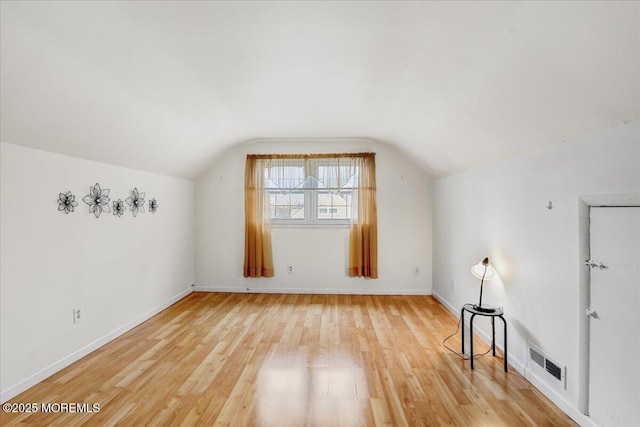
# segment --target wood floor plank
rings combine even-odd
[[[488,355],[476,361],[476,371],[470,371],[469,364],[442,347],[440,341],[456,328],[457,319],[431,296],[384,296],[193,293],[153,318],[11,400],[16,403],[99,403],[99,412],[72,413],[56,412],[24,414],[0,414],[1,426],[31,425],[90,426],[116,425],[177,426],[397,426],[529,425],[572,426],[576,424],[513,369],[507,374],[502,371],[502,358]],[[460,347],[460,335],[451,339],[451,345]],[[478,341],[478,349],[487,346]]]

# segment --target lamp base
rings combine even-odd
[[[495,313],[497,310],[497,308],[491,306],[483,305],[481,306],[477,305],[473,305],[473,309],[480,312],[487,313]]]

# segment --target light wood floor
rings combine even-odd
[[[33,403],[98,403],[101,411],[94,413],[0,415],[0,425],[94,426],[99,425],[148,426],[154,425],[287,426],[422,426],[457,425],[464,426],[562,426],[575,424],[513,369],[504,374],[501,358],[488,355],[476,360],[476,370],[441,346],[441,340],[455,330],[457,320],[436,299],[426,296],[363,296],[194,293],[126,334],[16,397],[10,402]],[[460,347],[459,336],[449,341],[455,349]],[[478,340],[476,349],[488,348]]]

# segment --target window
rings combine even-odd
[[[350,224],[348,273],[349,277],[360,277],[377,278],[377,223],[375,161],[375,153],[355,153],[351,154],[281,155],[247,155],[245,170],[245,253],[243,272],[244,277],[274,277],[271,243],[271,223],[291,224]]]
[[[323,158],[302,158],[270,159],[264,169],[265,189],[267,189],[270,220],[273,225],[348,225],[352,215],[352,201],[357,182],[357,168],[349,158],[329,157]]]

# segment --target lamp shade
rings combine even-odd
[[[490,263],[488,258],[484,258],[481,262],[471,267],[471,271],[474,276],[479,279],[490,280],[495,276],[495,271],[492,267]]]

